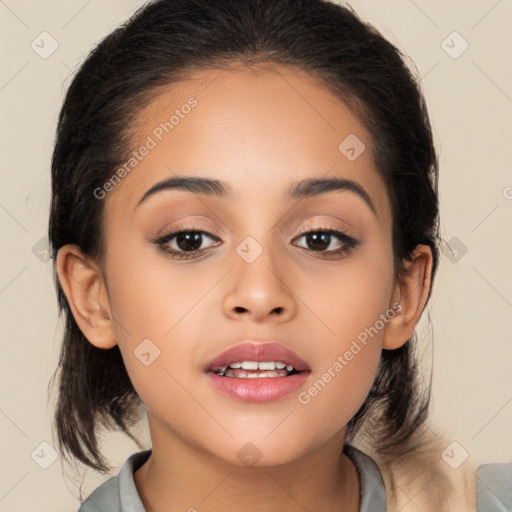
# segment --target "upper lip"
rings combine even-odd
[[[215,357],[207,366],[206,371],[216,372],[222,367],[234,362],[251,361],[261,362],[264,361],[279,361],[288,365],[292,365],[296,371],[302,371],[310,369],[307,363],[295,353],[280,343],[274,342],[264,342],[266,343],[248,341],[244,341],[232,347]]]

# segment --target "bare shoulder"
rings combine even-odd
[[[478,466],[468,458],[464,460],[464,454],[459,451],[457,445],[451,445],[452,441],[441,434],[435,433],[429,429],[424,429],[415,436],[407,449],[402,452],[384,456],[377,453],[369,453],[380,468],[386,489],[387,507],[388,512],[476,512],[477,502],[476,490]]]

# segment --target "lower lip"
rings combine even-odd
[[[251,378],[221,377],[212,372],[206,373],[214,387],[222,393],[233,398],[246,402],[256,402],[263,403],[277,400],[299,389],[307,379],[310,373],[307,370],[293,375],[283,377]]]

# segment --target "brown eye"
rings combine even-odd
[[[334,256],[348,253],[359,245],[359,242],[345,233],[336,230],[328,229],[305,231],[298,237],[294,240],[304,239],[306,247],[301,246],[311,251],[319,253],[324,257]],[[336,250],[336,245],[339,247]],[[327,251],[330,247],[332,249]]]
[[[193,257],[207,250],[202,247],[205,237],[211,240],[219,240],[214,236],[206,231],[181,228],[166,234],[154,241],[160,250],[174,258],[179,259],[185,259]]]

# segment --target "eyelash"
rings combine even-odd
[[[183,260],[195,258],[200,253],[207,249],[197,249],[193,251],[186,251],[170,249],[167,244],[178,235],[184,233],[197,233],[205,235],[213,240],[219,239],[207,231],[195,229],[187,226],[181,226],[173,231],[165,234],[153,241],[159,250],[175,259]],[[344,232],[335,229],[319,228],[313,229],[309,228],[304,228],[299,231],[299,236],[294,239],[301,238],[308,234],[327,234],[335,236],[343,245],[340,249],[326,252],[316,251],[309,249],[305,249],[318,254],[319,254],[321,259],[329,259],[333,256],[340,256],[344,254],[350,254],[352,250],[359,246],[360,242],[356,240]]]

